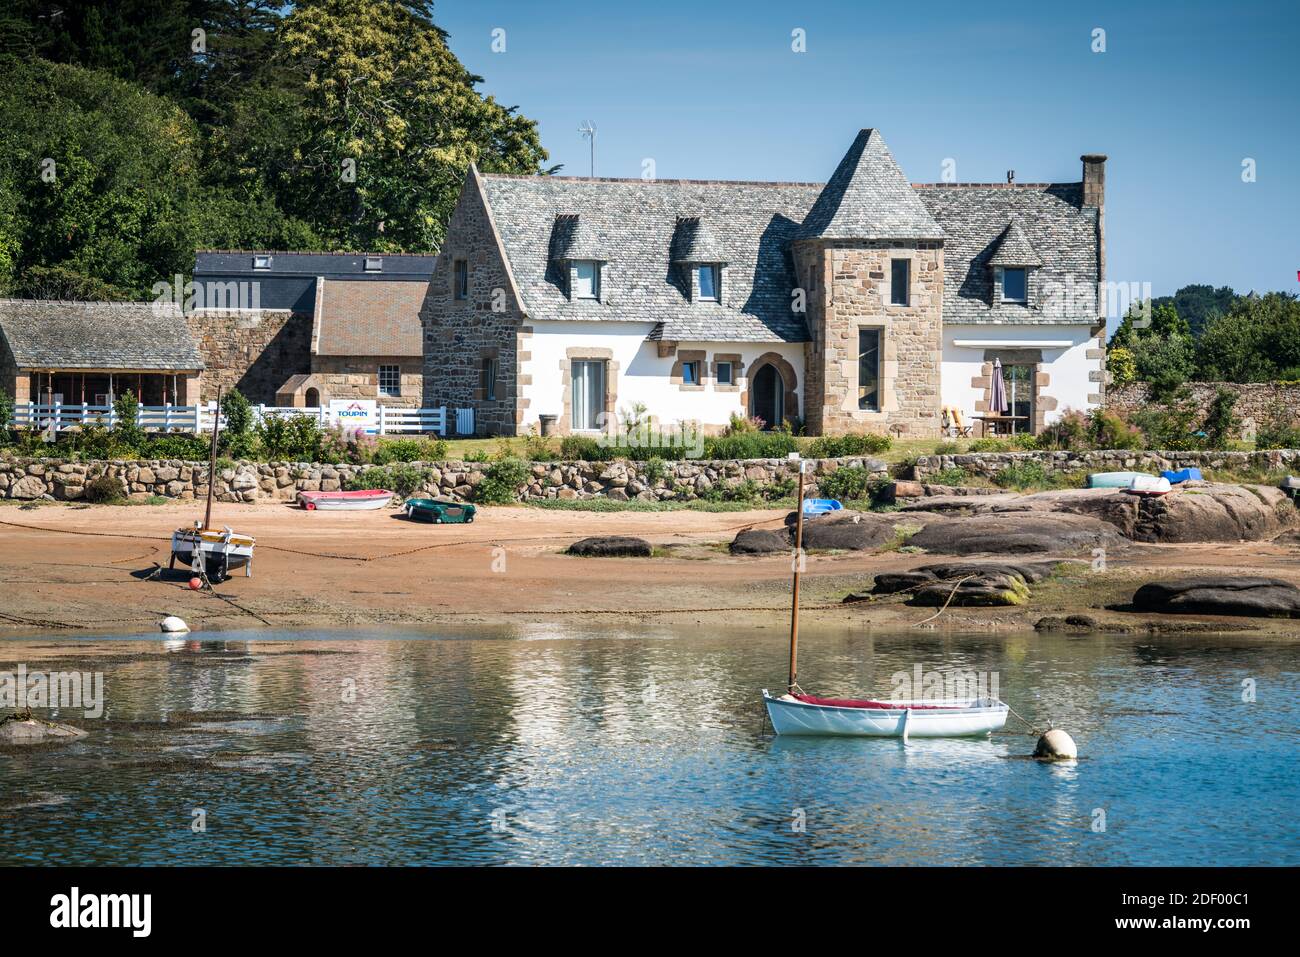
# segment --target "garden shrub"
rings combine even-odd
[[[517,458],[506,458],[495,462],[486,470],[484,478],[475,490],[475,501],[491,504],[510,504],[516,500],[520,487],[527,483],[531,474],[527,463]]]
[[[965,469],[959,466],[954,466],[940,470],[934,474],[931,480],[933,484],[948,486],[964,486],[970,479]]]
[[[383,465],[395,462],[407,463],[418,461],[439,461],[446,458],[448,446],[445,440],[426,437],[392,439],[380,438],[371,458],[374,464]]]
[[[1035,445],[1039,450],[1054,450],[1077,451],[1083,449],[1088,443],[1089,422],[1087,417],[1079,411],[1066,409],[1057,420],[1049,424],[1039,433]]]
[[[709,459],[739,459],[784,458],[791,452],[798,451],[799,445],[795,437],[787,431],[756,431],[706,438],[704,444],[704,458]]]
[[[256,447],[256,436],[253,430],[253,414],[249,401],[237,390],[233,389],[223,395],[221,401],[221,412],[227,420],[219,438],[219,446],[223,453],[235,459],[246,459],[252,457]]]
[[[816,480],[819,494],[823,497],[845,501],[858,500],[866,497],[872,484],[873,475],[865,469],[855,466],[841,468]]]
[[[408,498],[423,490],[429,478],[429,471],[406,463],[398,463],[386,466],[366,468],[345,483],[345,489],[350,490],[385,489],[393,492],[402,499]]]
[[[1093,449],[1135,450],[1146,448],[1146,438],[1140,428],[1124,419],[1120,414],[1103,409],[1096,409],[1089,415],[1088,430],[1089,441]]]
[[[210,453],[210,442],[201,435],[181,433],[154,435],[148,442],[142,452],[147,458],[166,459],[176,459],[188,461],[206,461]]]
[[[329,432],[329,443],[315,416],[306,415],[278,416],[269,416],[258,424],[256,437],[265,456],[272,461],[325,462],[341,462],[347,458],[347,441],[341,428],[337,427]]]
[[[140,404],[133,392],[127,391],[115,397],[113,405],[116,422],[111,430],[113,443],[128,454],[133,454],[145,443],[146,435],[145,429],[136,422]]]
[[[1012,463],[998,472],[993,478],[993,482],[1000,487],[1020,489],[1049,487],[1053,485],[1053,480],[1042,463],[1034,460],[1026,460]]]
[[[1300,421],[1283,402],[1277,402],[1270,407],[1263,419],[1258,425],[1255,443],[1257,449],[1283,449],[1300,448]]]
[[[568,461],[607,461],[613,458],[612,449],[590,436],[582,435],[570,435],[562,437],[560,455],[561,459]]]
[[[815,458],[835,458],[878,454],[886,451],[893,445],[889,435],[870,433],[852,433],[842,435],[817,437],[808,447],[808,456]]]
[[[126,492],[124,485],[120,480],[106,475],[101,475],[85,483],[83,490],[83,499],[93,504],[116,504],[125,500]]]
[[[1209,449],[1218,450],[1226,449],[1237,435],[1241,424],[1234,411],[1238,396],[1233,391],[1220,387],[1211,401],[1201,427],[1205,437],[1205,444]]]

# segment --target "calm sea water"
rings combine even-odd
[[[1300,714],[1300,644],[1218,638],[959,636],[804,630],[800,677],[807,689],[823,694],[887,693],[895,671],[955,668],[998,673],[1002,698],[1036,721],[1051,717],[1074,735],[1084,759],[1070,766],[1026,761],[1035,738],[1009,732],[984,740],[914,741],[774,738],[764,723],[758,690],[782,685],[787,647],[780,627],[735,633],[687,623],[674,628],[527,627],[507,632],[284,634],[225,633],[166,643],[157,637],[0,641],[0,670],[87,668],[105,673],[107,715],[84,723],[91,736],[60,747],[0,752],[0,864],[990,864],[1159,865],[1300,864],[1300,776],[1295,763]],[[1255,681],[1255,703],[1241,701],[1245,679]]]

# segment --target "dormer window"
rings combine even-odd
[[[572,280],[573,286],[572,295],[573,299],[581,299],[600,300],[600,264],[593,260],[579,260],[573,262],[573,269]]]
[[[1027,300],[1027,270],[1023,267],[1004,267],[1002,271],[1002,301],[1009,303],[1017,303],[1024,304]]]
[[[269,255],[255,255],[253,258],[253,270],[270,270],[272,265],[272,257]]]
[[[705,264],[697,267],[697,279],[700,301],[720,301],[721,269],[717,264]]]

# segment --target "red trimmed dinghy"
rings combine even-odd
[[[762,690],[763,702],[777,735],[899,737],[905,742],[911,737],[958,737],[987,735],[1004,727],[1009,711],[1008,705],[994,698],[929,701],[878,701],[866,699],[832,699],[815,697],[802,692],[797,683],[797,656],[800,562],[794,561],[788,693],[775,698],[766,688]],[[795,555],[802,555],[802,535],[805,510],[801,507],[796,510]],[[795,452],[789,456],[799,464],[799,502],[803,503],[805,464]]]
[[[911,738],[981,736],[1000,729],[1006,724],[1009,707],[997,699],[952,700],[940,703],[911,701],[886,702],[846,699],[825,699],[803,694],[790,694],[774,697],[764,688],[763,699],[774,728],[779,735],[863,736]]]
[[[297,498],[299,504],[306,510],[371,510],[383,508],[389,504],[394,493],[386,490],[360,490],[358,491],[336,491],[332,492],[304,491],[299,492]]]

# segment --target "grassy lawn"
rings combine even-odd
[[[523,438],[471,438],[467,439],[447,439],[448,452],[447,457],[453,460],[464,459],[467,455],[491,458],[500,457],[504,454],[528,458]],[[955,444],[964,452],[970,442],[928,438],[924,439],[895,439],[890,449],[885,452],[872,456],[891,463],[917,456],[934,454],[936,447],[942,443]],[[554,453],[559,454],[560,438],[553,438],[547,443]],[[810,437],[802,437],[797,440],[802,448],[806,448],[814,440]]]

